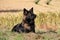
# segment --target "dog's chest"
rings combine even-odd
[[[29,25],[25,23],[24,25],[24,29],[29,29],[30,31],[30,26]]]

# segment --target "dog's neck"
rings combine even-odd
[[[22,22],[22,25],[26,24],[30,26],[32,25],[36,25],[35,24],[34,20],[32,23],[27,23],[24,19]]]

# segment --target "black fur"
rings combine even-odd
[[[37,16],[33,13],[33,9],[32,7],[29,11],[24,8],[23,12],[24,10],[23,15],[23,20],[21,24],[18,24],[13,27],[12,31],[20,33],[23,32],[21,33],[25,32],[23,33],[35,32],[35,24],[34,20],[36,17]]]

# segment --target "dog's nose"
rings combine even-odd
[[[34,15],[33,18],[36,18],[36,15]]]
[[[35,17],[36,19],[36,14]]]

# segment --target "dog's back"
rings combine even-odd
[[[23,32],[24,32],[23,28],[21,24],[18,24],[14,26],[12,30],[12,32],[20,32],[18,33]]]

